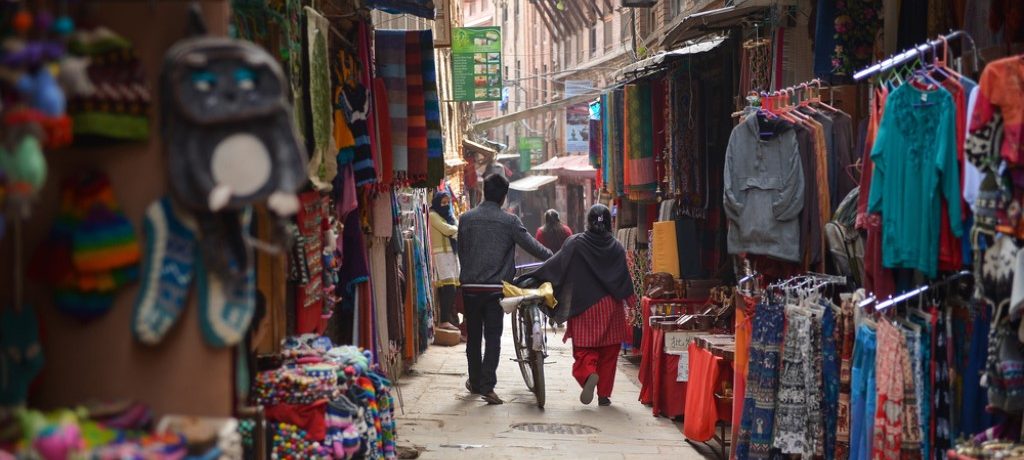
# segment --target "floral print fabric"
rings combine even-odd
[[[758,305],[753,322],[752,340],[749,352],[748,376],[742,417],[736,451],[737,460],[758,459],[767,459],[771,457],[772,438],[774,431],[775,411],[779,382],[780,349],[783,339],[784,311],[782,304],[767,304]]]
[[[851,75],[871,62],[876,35],[882,24],[880,13],[882,6],[882,0],[836,0],[835,5],[834,35],[835,47],[832,57],[833,73],[837,75]]]

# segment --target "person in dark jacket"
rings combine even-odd
[[[559,252],[528,276],[537,280],[552,283],[558,303],[552,315],[559,322],[569,319],[563,342],[572,338],[574,361],[572,373],[582,388],[580,400],[583,404],[591,404],[596,389],[601,407],[610,405],[618,355],[622,343],[632,340],[632,333],[627,324],[625,306],[636,301],[633,282],[628,269],[624,247],[612,236],[610,209],[598,203],[589,210],[586,231],[568,238]]]
[[[500,174],[492,174],[484,179],[484,202],[462,215],[457,233],[459,262],[461,267],[460,282],[463,287],[463,297],[467,330],[467,354],[469,377],[465,385],[471,393],[479,394],[490,404],[504,403],[494,392],[497,378],[496,371],[500,357],[500,345],[504,321],[504,313],[500,305],[501,293],[475,290],[465,286],[475,284],[496,285],[513,281],[515,273],[515,245],[519,246],[538,259],[546,260],[552,256],[551,252],[532,237],[519,218],[502,210],[509,186],[508,180]],[[481,340],[486,341],[486,350],[481,360]]]
[[[545,224],[537,229],[535,238],[553,253],[558,252],[567,238],[573,234],[572,230],[566,225],[561,222],[559,213],[555,209],[550,209],[544,213]]]

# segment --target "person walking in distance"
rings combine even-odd
[[[597,204],[588,211],[586,231],[569,237],[557,254],[528,276],[538,280],[552,283],[558,303],[553,315],[558,322],[569,318],[563,341],[572,340],[574,361],[572,373],[582,388],[580,400],[583,404],[591,404],[596,389],[600,406],[609,406],[621,343],[632,340],[632,333],[627,324],[625,305],[636,301],[634,286],[627,265],[624,247],[611,235],[611,211],[606,206]]]
[[[561,248],[566,239],[573,234],[572,230],[566,225],[561,222],[559,213],[555,209],[550,209],[544,213],[544,225],[538,228],[536,234],[535,238],[553,253],[557,253]]]
[[[544,225],[538,228],[535,238],[553,253],[557,253],[562,247],[564,243],[573,233],[569,227],[561,222],[559,213],[555,209],[550,209],[544,213]],[[552,317],[547,320],[550,327],[564,327],[564,322],[560,323],[555,321]]]
[[[494,391],[497,380],[496,372],[500,357],[500,344],[504,322],[504,313],[500,305],[501,292],[477,291],[465,286],[475,284],[499,285],[503,282],[511,282],[515,274],[515,245],[521,246],[527,253],[541,260],[546,260],[553,256],[551,252],[530,235],[519,218],[502,210],[509,186],[508,180],[501,174],[491,174],[484,179],[484,202],[462,215],[457,235],[459,260],[461,267],[460,282],[463,287],[462,291],[467,329],[467,354],[469,378],[466,383],[467,390],[475,394],[479,394],[490,404],[504,403]],[[481,358],[481,341],[487,346]]]

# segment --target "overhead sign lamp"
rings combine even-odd
[[[656,0],[621,0],[622,7],[627,8],[643,8],[652,7],[656,4]]]

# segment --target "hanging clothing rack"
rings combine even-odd
[[[944,279],[934,283],[922,286],[918,288],[881,302],[873,308],[876,312],[880,312],[894,305],[920,295],[928,291],[933,288],[939,287],[964,278],[973,276],[972,272],[968,270],[963,270],[947,277]],[[859,303],[859,307],[863,308],[878,300],[873,296],[865,299]]]
[[[973,39],[968,33],[962,30],[956,30],[940,37],[894,55],[859,71],[854,74],[853,78],[857,81],[863,80],[871,76],[885,71],[910,61],[920,56],[925,52],[929,50],[933,50],[947,45],[949,41],[959,38],[966,40],[969,44],[972,50],[973,64],[973,69],[978,69],[979,63],[977,49]]]

